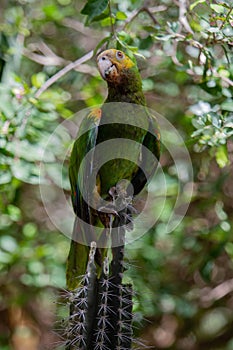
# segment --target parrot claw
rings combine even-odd
[[[119,216],[118,211],[117,213],[117,209],[116,211],[115,208],[112,204],[108,204],[110,205],[100,207],[98,208],[98,212],[105,213],[108,215],[108,214],[111,215]]]
[[[115,217],[119,215],[115,207],[112,203],[107,204],[109,205],[99,207],[98,210],[98,215],[105,228],[111,229],[112,225],[112,223]]]
[[[123,182],[116,185],[110,188],[109,193],[111,200],[107,205],[100,206],[98,209],[98,214],[101,221],[106,228],[111,230],[115,217],[119,217],[121,222],[125,224],[128,230],[133,230],[133,219],[132,215],[139,212],[133,207],[132,202],[132,197],[128,196],[127,192],[122,185]]]

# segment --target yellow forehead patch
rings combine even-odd
[[[103,56],[107,56],[112,63],[117,65],[121,65],[123,67],[127,69],[129,69],[135,65],[133,61],[123,52],[119,50],[113,49],[110,49],[106,50],[99,55],[97,59],[101,58]]]

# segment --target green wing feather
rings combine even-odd
[[[68,289],[72,290],[78,287],[80,280],[80,276],[85,275],[88,260],[89,250],[88,244],[82,244],[79,242],[87,242],[87,235],[88,233],[86,227],[84,227],[83,222],[90,223],[91,213],[90,215],[90,210],[80,190],[81,187],[83,191],[89,191],[84,184],[87,179],[91,174],[92,170],[92,162],[84,162],[84,166],[81,167],[81,163],[85,156],[96,144],[99,123],[101,114],[101,110],[95,110],[86,117],[83,120],[71,153],[69,169],[69,176],[71,187],[71,193],[72,203],[76,217],[74,225],[72,240],[68,257],[66,275]],[[89,193],[85,193],[86,198],[89,197]]]
[[[160,134],[158,124],[156,119],[153,115],[149,114],[148,115],[149,122],[148,131],[146,134],[142,143],[146,150],[151,152],[157,160],[156,162],[153,162],[149,153],[142,149],[142,157],[141,155],[142,161],[140,167],[134,176],[131,182],[133,186],[134,190],[134,196],[141,192],[154,173],[157,167],[160,156]]]

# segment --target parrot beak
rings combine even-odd
[[[101,75],[104,80],[111,81],[115,79],[118,74],[117,69],[116,67],[105,53],[103,53],[98,56],[97,61],[98,68]]]

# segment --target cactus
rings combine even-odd
[[[94,263],[94,259],[96,248],[96,244],[93,242],[90,250],[89,259],[87,270],[82,282],[82,287],[78,288],[73,291],[73,298],[70,298],[70,315],[66,331],[66,350],[83,349],[88,349],[92,330],[92,326],[95,310],[95,298],[94,296],[96,288],[96,268]]]
[[[86,273],[83,277],[81,286],[74,290],[68,292],[69,296],[70,313],[64,334],[66,350],[72,350],[76,349],[83,350],[127,350],[131,349],[132,339],[132,320],[133,316],[132,311],[133,304],[132,299],[133,292],[132,285],[122,283],[123,274],[125,269],[123,259],[124,261],[125,229],[122,223],[123,214],[115,217],[113,223],[113,227],[117,229],[112,236],[112,259],[111,264],[106,256],[104,260],[100,277],[97,276],[94,259],[96,251],[96,243],[92,241]]]

